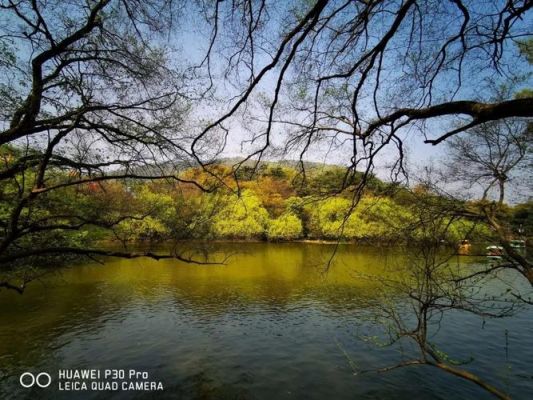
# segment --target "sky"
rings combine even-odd
[[[169,36],[158,38],[156,42],[171,53],[170,60],[176,67],[185,68],[200,64],[204,57],[209,46],[211,34],[210,28],[203,23],[203,16],[195,5],[191,3],[186,5],[176,27]],[[210,122],[216,119],[231,107],[237,100],[234,96],[243,88],[234,84],[234,79],[227,79],[224,75],[228,45],[232,45],[230,36],[238,27],[220,24],[218,35],[222,40],[216,42],[215,50],[219,51],[214,53],[211,66],[215,76],[213,96],[213,101],[204,101],[195,106],[189,128],[194,133]],[[279,69],[274,69],[267,73],[255,91],[247,107],[224,125],[230,132],[227,144],[220,156],[225,157],[236,157],[248,155],[251,149],[242,143],[253,134],[261,131],[262,127],[252,126],[251,131],[245,127],[243,120],[259,112],[254,101],[263,96],[272,97]],[[297,22],[293,19],[287,20],[286,15],[293,15],[292,9],[302,9],[309,6],[308,2],[288,1],[273,3],[277,7],[270,8],[269,18],[259,39],[265,44],[265,49],[257,54],[255,61],[256,71],[270,62],[270,54],[273,49],[266,47],[269,39],[275,38],[280,30],[285,31]],[[434,146],[423,143],[423,137],[412,127],[407,127],[403,133],[407,159],[414,170],[431,162],[439,162],[444,156],[445,146]],[[470,99],[483,94],[484,89],[480,86],[484,79],[491,78],[503,80],[504,76],[500,76],[490,69],[475,71],[475,63],[469,69],[460,89],[454,99]],[[332,151],[324,143],[308,152],[306,160],[346,165],[351,157],[351,149],[349,145],[339,147]],[[401,80],[402,72],[397,66],[397,60],[393,51],[387,54],[383,63],[383,89],[380,101],[386,108],[388,100],[387,95],[388,91],[404,84]],[[384,180],[390,175],[387,166],[396,155],[396,150],[390,146],[383,152],[381,162],[374,171]],[[444,132],[450,126],[448,120],[432,120],[427,123],[426,131],[430,138]],[[391,20],[384,17],[373,25],[370,33],[371,41],[378,40],[390,26]],[[438,93],[442,94],[453,91],[456,83],[454,76],[451,72],[443,75],[438,82]],[[273,132],[273,147],[281,146],[286,137],[287,127],[276,125]],[[433,29],[444,29],[449,26],[460,25],[460,19],[449,21],[436,18]],[[406,46],[406,36],[399,35],[391,45],[395,50],[400,50]],[[519,72],[526,73],[532,69],[524,63],[517,62],[511,66]],[[362,113],[372,114],[370,103],[362,100],[358,106]],[[503,1],[479,1],[479,8],[491,7]],[[530,12],[522,22],[522,26],[533,26],[533,19]],[[510,46],[503,57],[516,57],[516,47]],[[1,22],[5,27],[13,23],[5,14],[0,17]],[[200,89],[208,83],[204,78],[195,83]],[[245,68],[238,65],[234,72],[247,72]],[[28,50],[18,49],[23,57],[25,52],[30,55]],[[286,76],[290,79],[297,71],[291,71]],[[284,157],[297,158],[297,152]],[[269,153],[266,157],[275,157],[275,153]],[[443,9],[452,5],[442,5]],[[282,96],[281,102],[288,100]],[[341,2],[332,2],[337,5]],[[533,85],[530,79],[528,84]]]
[[[431,161],[435,162],[443,158],[445,151],[445,145],[435,146],[423,143],[423,139],[416,129],[409,128],[404,135],[407,156],[414,169]],[[197,62],[202,59],[209,44],[210,31],[199,28],[203,25],[193,18],[196,23],[183,27],[186,29],[175,40],[180,46],[186,58],[192,62]],[[491,78],[503,80],[505,76],[496,74],[493,70],[483,70],[477,71],[474,66],[466,73],[460,89],[454,99],[472,99],[483,95],[480,83],[485,79]],[[227,125],[230,129],[229,141],[222,155],[229,157],[236,157],[245,155],[242,150],[243,139],[248,138],[249,134],[237,120]],[[327,146],[324,145],[308,153],[308,160],[331,163],[346,164],[349,160],[351,154],[349,146],[344,152],[342,148],[332,152],[327,152]],[[450,126],[449,120],[441,119],[428,121],[426,129],[429,138],[437,136],[447,131]],[[257,91],[271,97],[274,90],[277,71],[274,70],[267,74],[259,86]],[[443,76],[438,85],[441,93],[455,91],[456,77],[451,73]],[[394,71],[396,60],[392,58],[384,60],[384,69],[390,71],[388,84],[392,86],[397,85],[398,74]],[[220,99],[230,97],[235,93],[235,89],[222,80],[214,83],[218,85],[217,94]],[[270,26],[266,30],[274,35],[276,30],[280,28],[281,22],[279,15],[273,15],[269,21]],[[214,110],[209,106],[198,109],[199,114],[215,115],[233,103],[229,101],[218,110]],[[277,126],[275,135],[274,144],[281,144],[284,138],[285,128]],[[375,33],[380,34],[389,27],[391,21],[383,20],[383,26],[377,26]],[[395,156],[397,152],[391,148],[384,151],[384,161]],[[257,58],[257,66],[261,67],[271,60],[265,55]],[[385,166],[375,171],[383,178],[387,178],[389,172]],[[221,58],[214,57],[213,65],[215,70],[225,62]],[[526,63],[513,64],[513,67],[527,71],[528,67]],[[516,49],[511,46],[507,51],[507,56],[516,56]],[[533,26],[533,20],[530,13],[523,24]],[[286,12],[289,2],[287,2],[281,12]],[[401,39],[395,46],[402,46]],[[452,25],[450,20],[442,23]],[[363,103],[360,107],[364,108],[368,106]],[[462,21],[452,21],[457,25]],[[218,28],[223,32],[225,27]],[[292,156],[297,159],[297,153]]]

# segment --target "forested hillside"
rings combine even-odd
[[[346,168],[333,165],[308,164],[303,174],[296,165],[285,162],[263,162],[255,170],[249,166],[242,167],[236,177],[225,163],[212,166],[209,173],[199,169],[186,169],[180,177],[184,180],[199,183],[201,188],[194,184],[176,184],[167,182],[135,183],[126,186],[113,183],[114,190],[120,193],[125,203],[134,204],[138,216],[147,215],[142,219],[129,219],[119,223],[115,231],[120,240],[161,240],[166,238],[193,239],[247,239],[276,241],[305,239],[385,242],[394,243],[402,242],[405,237],[416,238],[416,227],[420,212],[431,212],[431,208],[439,209],[448,201],[432,193],[429,189],[419,186],[412,189],[384,182],[373,176],[367,179],[365,193],[355,207],[353,197],[358,178],[347,181]],[[450,243],[466,238],[482,240],[490,236],[490,230],[485,226],[467,218],[458,218],[442,222],[451,224],[446,237],[439,238]],[[513,219],[517,228],[531,224],[531,204],[523,204],[514,208],[508,207],[509,217]],[[92,188],[96,196],[106,196],[106,186]],[[228,176],[222,182],[219,176]]]
[[[396,243],[417,238],[417,225],[422,213],[453,206],[421,185],[412,189],[384,182],[373,176],[367,178],[365,193],[354,208],[354,190],[362,176],[356,175],[348,180],[345,167],[307,163],[304,174],[294,162],[262,162],[256,169],[244,164],[235,175],[230,166],[235,162],[226,160],[205,170],[197,168],[181,168],[178,179],[138,180],[105,180],[65,187],[44,194],[48,200],[30,210],[37,233],[40,222],[54,215],[59,229],[37,237],[30,232],[26,237],[28,244],[43,239],[49,245],[85,245],[94,240],[145,241],[161,241],[175,239],[198,239],[207,240],[244,239],[277,241],[309,239],[315,240],[370,241],[374,243]],[[467,237],[474,240],[489,237],[490,231],[486,226],[468,218],[455,218],[442,221],[450,225],[445,237],[437,239],[452,243]],[[506,209],[514,226],[529,230],[531,226],[531,203]],[[11,199],[17,192],[16,180],[10,185],[3,185],[0,194],[0,214],[8,211]],[[78,215],[76,228],[71,234],[63,232],[59,209],[66,219]],[[78,182],[85,177],[71,173],[66,179]],[[59,170],[54,172],[58,181],[65,181],[64,173]],[[11,150],[3,152],[3,160],[9,164]],[[53,185],[55,177],[51,176],[48,184]]]

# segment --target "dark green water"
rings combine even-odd
[[[222,245],[226,252],[236,253],[226,266],[198,266],[171,261],[135,260],[111,260],[104,266],[94,263],[74,267],[32,285],[23,296],[0,291],[0,399],[133,398],[214,399],[483,399],[493,398],[475,385],[430,367],[412,367],[381,374],[354,374],[354,370],[372,369],[392,365],[403,359],[399,347],[382,348],[361,339],[362,334],[375,328],[367,321],[377,296],[384,288],[361,276],[389,274],[400,258],[382,250],[347,245],[340,248],[336,261],[325,275],[323,266],[332,249],[330,245],[237,243]],[[475,359],[465,367],[519,399],[533,399],[533,314],[530,307],[509,318],[484,321],[476,315],[457,313],[445,317],[434,341],[452,356]],[[162,381],[163,392],[131,391],[60,391],[55,381],[58,369],[135,369],[148,372],[151,380]],[[19,376],[26,371],[51,373],[53,384],[46,389],[20,387]],[[481,261],[465,258],[463,262],[468,269]]]

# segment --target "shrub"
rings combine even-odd
[[[267,236],[269,240],[293,240],[302,237],[303,231],[302,221],[295,215],[290,213],[287,213],[282,215],[278,218],[270,221],[269,228],[268,226]]]

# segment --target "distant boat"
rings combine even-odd
[[[510,246],[514,248],[524,248],[526,247],[526,243],[525,240],[511,240],[510,242]]]
[[[486,247],[487,253],[487,257],[491,259],[501,259],[504,253],[504,251],[503,247],[499,246],[493,246],[495,245]]]
[[[457,251],[459,255],[466,255],[470,254],[471,246],[470,242],[467,240],[465,239],[460,241],[457,247]]]

